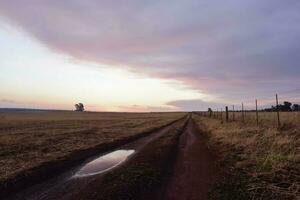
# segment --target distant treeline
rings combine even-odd
[[[284,100],[283,104],[279,104],[277,108],[277,106],[271,106],[271,108],[265,108],[264,111],[270,111],[268,112],[277,111],[277,109],[280,111],[300,111],[300,105],[298,104],[292,104],[291,102],[285,101]]]

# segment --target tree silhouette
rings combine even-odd
[[[208,108],[209,116],[211,117],[212,116],[212,112],[213,112],[211,108]]]
[[[298,104],[293,104],[292,109],[294,111],[300,111],[300,105]]]
[[[284,110],[287,111],[291,111],[291,109],[292,103],[288,102],[289,101],[284,101]]]
[[[299,104],[294,104],[292,107],[292,103],[287,101],[284,101],[283,104],[281,104],[277,106],[271,106],[271,108],[266,108],[263,110],[268,111],[276,111],[278,109],[280,111],[300,111]]]
[[[77,103],[79,104],[75,104],[75,111],[82,112],[84,111],[84,105],[81,103]]]

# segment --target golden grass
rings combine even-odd
[[[246,123],[233,122],[223,123],[219,120],[193,115],[193,117],[201,129],[207,132],[209,136],[209,145],[218,152],[219,162],[220,166],[226,169],[227,177],[220,188],[222,199],[300,199],[300,122],[298,113],[281,113],[281,118],[284,125],[281,129],[277,129],[273,124],[273,113],[260,113],[261,119],[260,127],[256,127],[255,113],[246,113]],[[235,188],[232,192],[229,188]]]
[[[3,181],[29,169],[40,165],[46,162],[58,160],[75,151],[91,148],[102,143],[110,143],[117,139],[123,139],[167,124],[184,116],[186,113],[98,113],[86,112],[82,113],[72,112],[26,112],[24,113],[0,113],[0,180]]]
[[[280,112],[280,120],[281,124],[283,127],[300,126],[300,112]],[[276,127],[278,126],[277,117],[277,113],[275,112],[266,112],[260,111],[262,112],[258,112],[258,116],[259,126],[264,127]],[[256,125],[256,113],[254,112],[245,112],[245,119],[244,121],[246,125]],[[240,112],[229,112],[229,121],[233,121],[233,117],[235,122],[242,122],[242,113]],[[225,112],[222,112],[222,116],[220,112],[218,114],[219,119],[223,118],[223,121],[225,121]],[[217,115],[217,113],[214,114]]]

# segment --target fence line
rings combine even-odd
[[[235,110],[235,105],[232,105],[232,110],[230,111],[226,105],[225,108],[225,122],[227,123],[231,121],[237,121],[241,120],[242,123],[245,123],[253,117],[250,112],[252,111],[255,112],[254,120],[257,127],[258,127],[264,124],[259,122],[263,120],[273,121],[271,119],[267,119],[262,117],[266,114],[259,114],[262,113],[271,113],[271,112],[264,110],[258,110],[258,101],[259,100],[255,99],[255,110],[246,110],[242,101],[241,106],[241,110]],[[223,108],[219,109],[215,111],[209,108],[207,112],[200,112],[200,115],[203,116],[218,119],[220,119],[223,124]],[[276,94],[275,97],[276,106],[275,109],[272,105],[272,109],[269,110],[276,113],[276,117],[273,119],[276,120],[276,125],[279,129],[282,125],[280,112],[282,112],[280,108],[281,105],[279,105],[278,94]],[[296,113],[294,117],[294,119],[298,119],[298,113]],[[232,115],[230,115],[230,112],[232,112]],[[300,111],[298,107],[298,111]],[[247,112],[247,116],[246,118],[246,114]],[[300,123],[300,118],[299,121]]]

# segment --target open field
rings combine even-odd
[[[206,136],[199,130],[189,114],[185,117],[146,136],[112,149],[108,152],[116,152],[122,150],[134,150],[134,154],[126,159],[128,160],[115,168],[103,173],[95,174],[84,177],[75,177],[79,169],[83,169],[84,163],[73,171],[55,181],[50,180],[33,186],[8,197],[9,200],[24,199],[58,199],[62,200],[83,199],[97,199],[108,200],[113,199],[128,200],[151,199],[162,200],[169,199],[176,200],[189,199],[193,200],[202,199],[208,199],[208,195],[212,184],[217,180],[217,173],[215,170],[213,157],[206,145]],[[110,153],[101,155],[104,157]],[[95,161],[95,158],[90,159]]]
[[[37,167],[46,163],[60,161],[68,158],[72,154],[84,150],[91,149],[97,146],[121,141],[163,126],[183,117],[186,113],[95,113],[83,112],[85,113],[65,112],[35,112],[31,113],[25,112],[23,113],[0,113],[0,179],[2,184],[21,174],[26,173],[30,169]]]
[[[218,163],[220,168],[224,170],[224,179],[215,189],[212,193],[212,199],[300,199],[300,126],[299,113],[291,112],[281,113],[282,128],[278,129],[274,125],[274,117],[275,113],[259,113],[260,119],[260,126],[256,127],[255,113],[249,113],[246,113],[245,123],[241,123],[240,116],[236,115],[236,121],[227,123],[223,121],[194,114],[193,117],[199,127],[209,135],[209,145],[218,157]]]
[[[174,200],[189,199],[235,200],[256,199],[300,199],[300,127],[298,113],[289,112],[281,113],[282,125],[279,129],[273,123],[275,113],[259,113],[260,119],[260,126],[256,126],[255,113],[247,112],[245,123],[241,121],[241,113],[235,113],[235,120],[230,119],[226,124],[224,112],[223,119],[200,116],[200,113],[189,114],[185,113],[117,113],[38,112],[34,113],[1,113],[0,134],[1,147],[0,151],[1,173],[2,186],[13,180],[21,174],[30,177],[35,171],[39,171],[39,166],[55,166],[62,161],[72,160],[67,167],[74,167],[74,171],[69,169],[68,175],[61,178],[49,168],[37,174],[42,178],[46,174],[53,178],[57,176],[57,183],[47,179],[41,180],[41,184],[32,185],[28,188],[15,188],[17,193],[8,199],[40,199],[40,195],[45,199],[61,199],[66,200],[77,199],[170,199]],[[133,154],[123,164],[107,172],[86,177],[71,179],[87,161],[81,162],[72,162],[76,159],[94,159],[95,155],[100,156],[118,150],[134,150]],[[94,154],[89,154],[90,150],[96,150]]]

